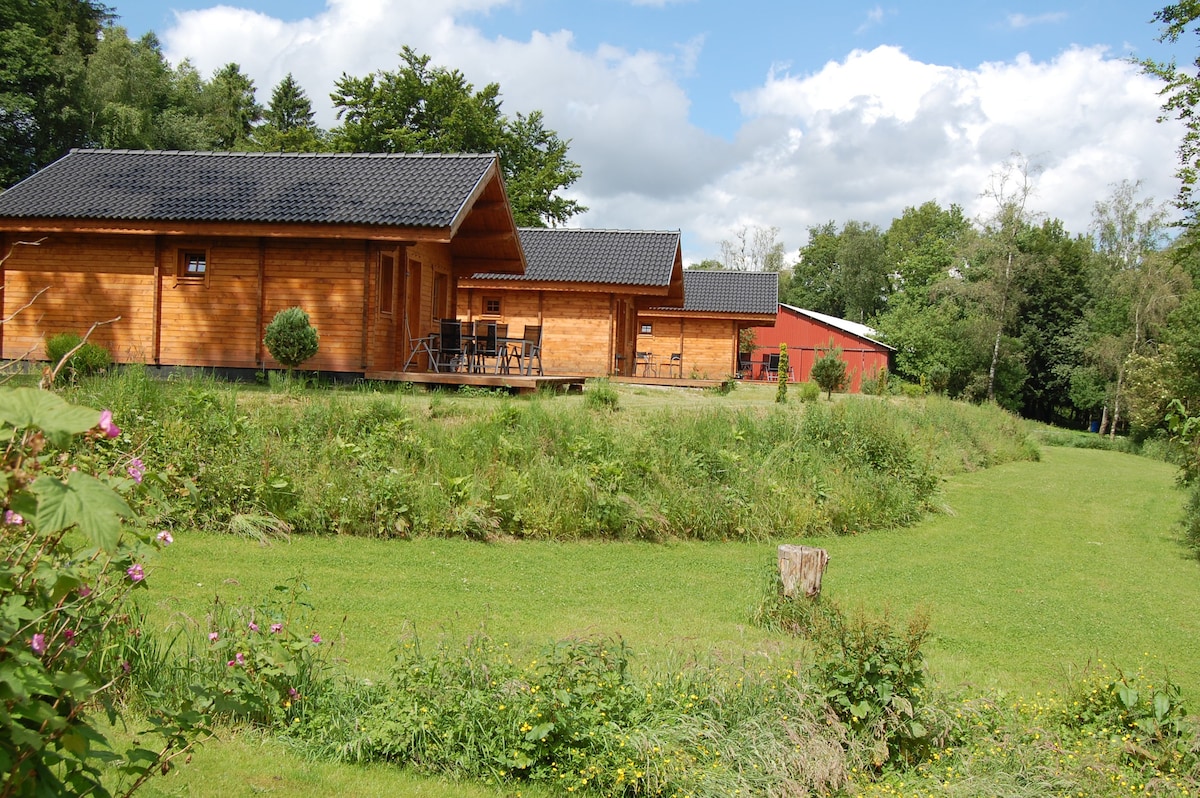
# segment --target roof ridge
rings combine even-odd
[[[181,156],[295,158],[310,158],[314,159],[327,158],[371,158],[378,159],[387,158],[469,159],[498,157],[496,153],[381,153],[377,152],[367,153],[317,152],[313,153],[261,151],[140,149],[118,148],[71,148],[68,154],[123,154]]]
[[[533,227],[518,227],[518,232],[562,232],[585,233],[629,233],[652,234],[680,235],[681,230],[629,229],[603,228]]]

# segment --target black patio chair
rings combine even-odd
[[[780,359],[780,354],[774,353],[766,356],[766,379],[769,381],[774,381],[778,379],[778,375]]]
[[[498,359],[499,355],[498,346],[498,325],[492,321],[475,321],[473,327],[473,339],[471,347],[471,372],[483,373],[487,371],[487,363],[489,359],[493,359],[493,367],[495,371],[499,371]]]
[[[457,372],[466,362],[466,352],[463,345],[462,324],[458,319],[442,319],[439,326],[440,330],[439,341],[437,350],[436,371]]]
[[[746,379],[752,377],[753,365],[752,355],[747,352],[738,352],[737,379]]]

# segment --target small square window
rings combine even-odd
[[[490,316],[500,316],[502,308],[501,299],[498,297],[485,297],[483,300],[483,315]]]
[[[179,257],[179,268],[178,277],[196,280],[203,280],[207,274],[207,250],[181,250]]]
[[[643,323],[640,327],[640,335],[652,335],[652,323]]]

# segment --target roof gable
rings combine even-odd
[[[519,228],[519,234],[527,265],[524,275],[475,274],[473,280],[491,281],[579,283],[664,288],[670,287],[677,270],[682,270],[680,235],[678,231],[640,231],[594,230],[566,228]]]
[[[219,222],[395,226],[449,228],[460,222],[467,205],[496,163],[494,155],[232,153],[111,150],[75,150],[0,195],[0,217],[157,222]]]
[[[778,306],[801,316],[805,317],[882,347],[895,351],[895,349],[876,339],[878,332],[869,326],[790,305],[782,303]]]

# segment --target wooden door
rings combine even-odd
[[[398,252],[394,250],[382,250],[379,254],[377,279],[376,322],[376,336],[377,352],[376,369],[386,371],[396,369],[396,362],[400,348],[397,333],[397,319],[401,314],[397,313],[399,283],[398,278]]]

